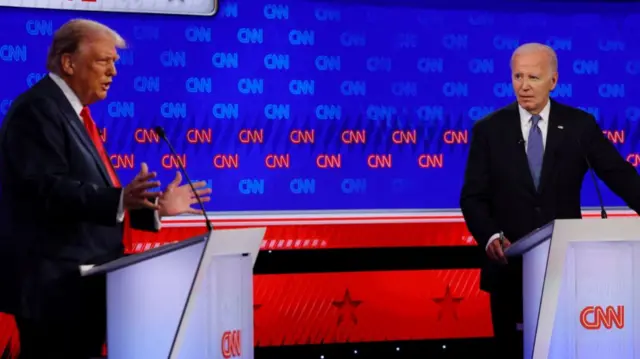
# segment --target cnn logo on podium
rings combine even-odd
[[[230,330],[223,333],[221,339],[221,350],[223,358],[227,359],[241,356],[241,330]]]
[[[618,305],[615,309],[612,305],[605,308],[601,306],[588,306],[583,309],[580,314],[580,323],[585,329],[592,330],[598,330],[603,327],[607,329],[612,329],[614,324],[619,329],[624,328],[624,306]]]

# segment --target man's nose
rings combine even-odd
[[[112,77],[117,75],[117,69],[115,63],[113,63],[107,70],[107,75]]]

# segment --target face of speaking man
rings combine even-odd
[[[549,98],[550,93],[556,87],[558,79],[558,74],[552,63],[552,56],[546,51],[541,49],[536,51],[531,51],[514,54],[511,65],[512,71],[512,84],[518,103],[525,109],[533,114],[539,114],[545,106]]]
[[[115,63],[119,57],[117,51],[117,40],[107,34],[95,34],[82,41],[74,53],[63,55],[61,61],[62,72],[66,75],[68,83],[80,100],[85,106],[105,99],[113,79],[117,74]]]

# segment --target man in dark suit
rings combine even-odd
[[[552,48],[536,43],[523,45],[514,52],[511,62],[513,88],[517,102],[500,109],[480,120],[474,126],[460,202],[461,209],[467,226],[479,245],[486,251],[485,263],[481,273],[481,289],[490,293],[493,325],[499,356],[506,358],[523,358],[522,333],[517,330],[517,323],[522,323],[522,271],[521,260],[506,260],[503,251],[514,241],[555,219],[581,218],[580,196],[582,184],[588,167],[586,157],[599,177],[637,213],[640,209],[640,178],[637,172],[618,152],[603,134],[594,117],[586,112],[558,103],[548,97],[558,82],[557,59]]]
[[[179,186],[180,175],[163,191],[150,191],[160,185],[144,163],[140,172],[132,182],[122,188],[105,151],[95,124],[88,109],[89,105],[105,98],[116,71],[117,49],[125,45],[119,34],[101,24],[85,20],[72,20],[61,27],[54,36],[47,61],[50,74],[14,101],[3,122],[0,133],[0,311],[14,315],[20,332],[21,359],[44,358],[85,359],[100,355],[106,328],[105,277],[81,278],[80,265],[98,265],[123,256],[123,236],[133,228],[150,231],[160,230],[160,217],[187,213],[201,213],[191,208],[196,201],[195,195],[188,185]],[[209,191],[200,183],[195,184],[198,193],[206,202]]]

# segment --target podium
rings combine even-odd
[[[518,240],[504,252],[508,257],[523,256],[524,359],[594,359],[598,358],[633,359],[640,358],[640,218],[556,220]]]
[[[138,359],[142,358],[165,359],[223,359],[234,358],[253,359],[253,269],[266,229],[261,227],[248,229],[215,230],[204,235],[167,245],[81,271],[83,276],[106,274],[107,290],[107,335],[108,355],[109,359]]]

